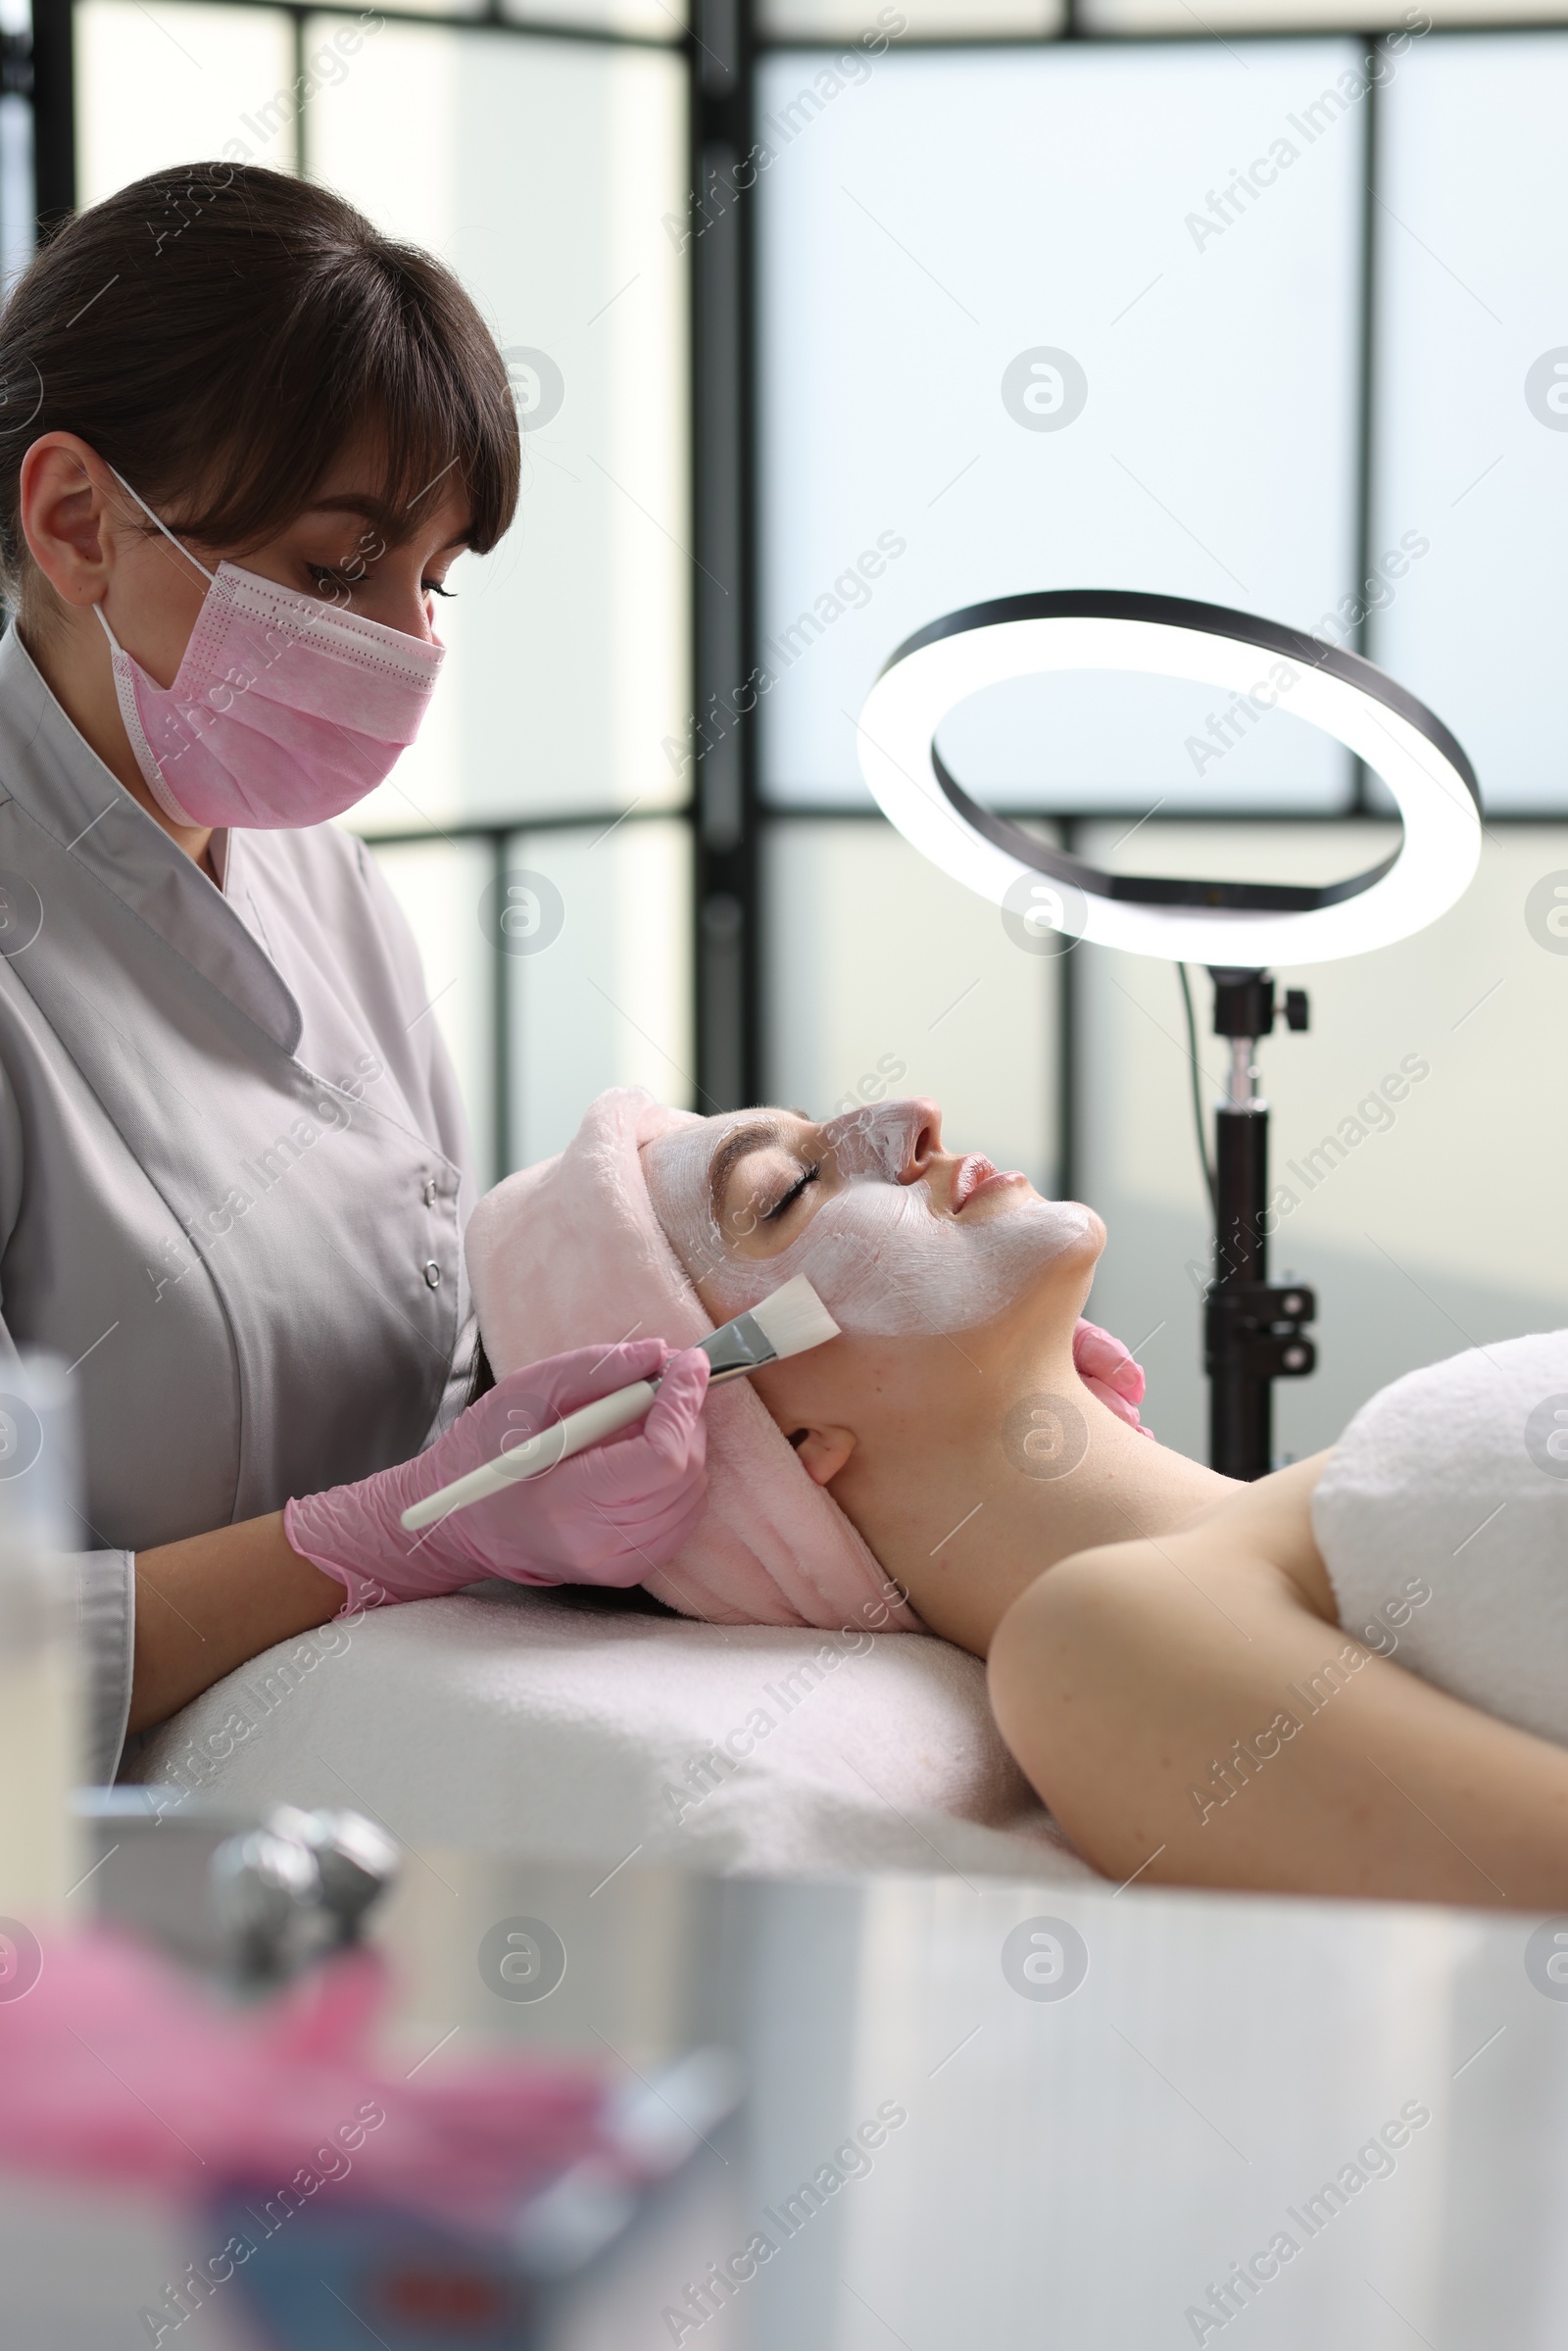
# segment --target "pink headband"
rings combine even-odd
[[[466,1258],[487,1356],[498,1378],[534,1360],[578,1347],[651,1335],[688,1347],[713,1328],[654,1213],[639,1159],[640,1147],[693,1117],[662,1106],[640,1088],[608,1091],[590,1106],[573,1141],[560,1155],[505,1179],[479,1202],[466,1229]],[[671,1566],[645,1579],[653,1595],[688,1615],[711,1622],[910,1631],[923,1630],[849,1519],[806,1471],[747,1380],[716,1392],[707,1405],[710,1500],[700,1528]]]

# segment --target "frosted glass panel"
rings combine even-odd
[[[762,318],[764,761],[776,799],[860,801],[852,721],[887,653],[912,629],[960,605],[1030,589],[1089,585],[1151,589],[1238,606],[1310,628],[1329,618],[1352,576],[1357,210],[1365,126],[1356,106],[1293,131],[1288,118],[1353,66],[1353,43],[1282,41],[1249,46],[895,53],[792,133],[760,182]],[[1322,744],[1303,747],[1289,781],[1297,806],[1337,805],[1345,762]],[[1125,755],[1097,736],[1076,759],[1078,802],[1123,798]],[[763,64],[760,114],[779,125],[809,59],[788,52]],[[1235,806],[1243,787],[1220,774],[1183,782],[1179,745],[1171,762],[1172,806]],[[1021,776],[1039,769],[1039,744],[1025,726],[1003,764]],[[1227,197],[1240,168],[1259,183]]]
[[[852,40],[888,31],[896,37],[971,39],[992,36],[1045,34],[1059,30],[1066,15],[1061,0],[900,0],[899,6],[872,6],[869,0],[762,0],[758,13],[762,33],[783,39]]]
[[[1376,623],[1373,656],[1431,702],[1467,747],[1489,808],[1534,809],[1568,807],[1561,684],[1568,600],[1559,543],[1568,472],[1568,326],[1560,295],[1568,258],[1568,219],[1562,203],[1562,123],[1568,108],[1568,34],[1428,40],[1407,60],[1388,103],[1384,176],[1389,213],[1380,217],[1382,406],[1375,474],[1381,531],[1417,525],[1432,547]]]
[[[1568,1322],[1568,1264],[1561,1249],[1562,1168],[1568,1155],[1568,958],[1539,944],[1526,917],[1527,899],[1543,878],[1568,872],[1568,828],[1517,827],[1488,841],[1479,875],[1460,904],[1421,935],[1371,955],[1277,976],[1309,990],[1313,1026],[1305,1036],[1280,1029],[1261,1049],[1279,1223],[1271,1242],[1271,1270],[1312,1283],[1319,1293],[1319,1372],[1275,1387],[1277,1444],[1298,1458],[1332,1442],[1365,1397],[1405,1371],[1467,1347]],[[1104,1216],[1110,1237],[1089,1311],[1142,1349],[1150,1380],[1147,1418],[1160,1438],[1201,1457],[1206,1449],[1206,1384],[1201,1377],[1200,1288],[1208,1271],[1210,1226],[1195,1144],[1184,1023],[1175,968],[1162,961],[1084,948],[1076,953],[1083,1015],[1079,1057],[1082,1193]],[[1136,870],[1286,880],[1319,880],[1368,864],[1395,837],[1383,824],[1220,828],[1152,824],[1124,844],[1116,861]],[[1206,1118],[1219,1092],[1226,1052],[1212,1036],[1210,983],[1195,970]],[[1405,1099],[1358,1113],[1387,1075],[1410,1080]],[[1085,854],[1108,847],[1111,827],[1086,827]]]
[[[433,1021],[441,1032],[456,1066],[467,1115],[479,1187],[485,1190],[498,1174],[495,1126],[494,1062],[495,951],[481,928],[482,898],[493,871],[487,843],[382,844],[373,852],[414,932],[423,965],[425,997],[415,1022]]]
[[[953,775],[987,805],[1072,808],[1084,797],[1084,778],[1093,778],[1095,800],[1118,802],[1142,815],[1171,805],[1206,808],[1281,804],[1293,808],[1342,806],[1349,772],[1347,755],[1289,710],[1290,679],[1302,674],[1287,662],[1273,679],[1274,657],[1259,653],[1251,700],[1192,683],[1116,672],[1023,678],[979,694],[958,705],[938,730],[939,750]]]
[[[693,1106],[697,1094],[691,1009],[691,836],[679,820],[619,823],[612,832],[572,828],[511,837],[507,870],[525,909],[520,937],[527,940],[539,901],[546,910],[537,938],[554,931],[546,947],[512,957],[512,1165],[525,1165],[562,1149],[574,1132],[588,1103],[608,1086],[640,1085],[674,1106]]]
[[[1021,1167],[1043,1191],[1055,1187],[1056,961],[1017,949],[1004,934],[998,910],[947,879],[879,819],[789,820],[772,824],[765,837],[766,1090],[769,1099],[827,1118],[859,1102],[925,1093],[940,1102],[949,1147],[984,1151],[1003,1167]]]
[[[87,206],[145,174],[174,165],[220,157],[291,171],[297,164],[297,121],[301,107],[291,23],[282,12],[251,7],[142,4],[142,0],[79,0],[74,14],[78,202]],[[336,51],[321,73],[348,74],[350,61]]]
[[[411,14],[443,16],[458,19],[478,17],[486,13],[485,0],[429,0],[428,6],[425,0],[380,0],[380,4],[390,15]]]
[[[35,240],[35,199],[32,109],[29,102],[18,94],[0,95],[0,301],[4,300],[12,283],[32,257]]]
[[[392,779],[359,813],[367,829],[679,802],[686,791],[662,744],[685,726],[689,687],[684,265],[661,222],[682,207],[685,172],[682,63],[656,50],[389,24],[356,62],[354,76],[314,103],[307,149],[311,172],[347,193],[387,229],[421,242],[450,263],[475,294],[511,363],[529,428],[519,520],[491,557],[461,559],[442,619],[452,656],[426,728]]]
[[[1399,6],[1396,0],[1204,0],[1200,20],[1186,0],[1078,0],[1082,29],[1093,32],[1173,32],[1184,36],[1223,29],[1227,31],[1361,28],[1374,32],[1419,25],[1420,19],[1439,24],[1474,24],[1492,23],[1547,23],[1561,20],[1564,0],[1421,0],[1421,6]]]
[[[542,22],[673,41],[679,40],[687,25],[687,10],[682,0],[501,0],[500,14],[508,20],[521,23]]]

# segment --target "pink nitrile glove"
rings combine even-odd
[[[1089,1390],[1119,1418],[1148,1437],[1152,1433],[1142,1426],[1138,1408],[1146,1392],[1145,1372],[1122,1343],[1101,1327],[1080,1318],[1075,1327],[1073,1343],[1074,1367]]]
[[[291,1548],[345,1586],[351,1609],[442,1594],[493,1575],[535,1587],[570,1583],[627,1588],[673,1559],[698,1524],[705,1505],[707,1356],[696,1348],[674,1353],[660,1340],[647,1340],[568,1351],[507,1375],[415,1459],[285,1506],[284,1532]],[[662,1378],[659,1394],[643,1421],[535,1476],[449,1514],[418,1535],[404,1530],[400,1515],[412,1505],[582,1406],[638,1381]]]

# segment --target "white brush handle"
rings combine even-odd
[[[655,1384],[643,1380],[591,1402],[541,1433],[436,1491],[401,1514],[401,1525],[413,1533],[430,1526],[455,1509],[479,1501],[516,1482],[526,1481],[644,1416],[656,1398]]]

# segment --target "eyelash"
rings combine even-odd
[[[808,1186],[818,1179],[820,1172],[820,1163],[816,1163],[805,1171],[799,1179],[770,1210],[766,1211],[762,1221],[777,1221],[803,1193]]]
[[[330,587],[347,587],[351,591],[360,581],[351,582],[342,570],[332,567],[309,565],[308,569],[318,588]],[[436,596],[446,600],[456,600],[457,593],[436,582],[426,581],[421,583],[421,593]]]

